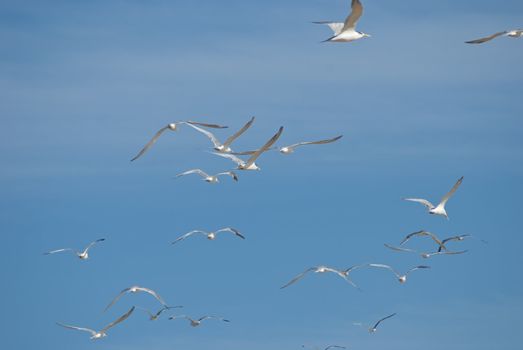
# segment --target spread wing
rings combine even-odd
[[[212,154],[214,154],[231,160],[237,164],[238,166],[242,166],[246,164],[243,160],[232,154],[224,153],[213,152]]]
[[[88,332],[93,336],[98,333],[96,331],[88,328],[79,327],[68,325],[63,324],[58,322],[56,322],[56,324],[62,327],[75,330],[83,331]]]
[[[374,329],[378,327],[379,324],[385,320],[390,318],[396,315],[396,313],[394,313],[390,315],[383,318],[376,322],[376,323],[373,328],[374,328]]]
[[[167,306],[167,305],[164,300],[160,297],[160,295],[151,289],[143,287],[137,287],[137,290],[145,292],[151,295],[157,299],[163,306]]]
[[[341,33],[342,30],[344,26],[344,23],[336,22],[322,21],[319,21],[315,22],[312,23],[316,24],[323,24],[329,26],[332,31],[333,31],[334,35],[335,36],[336,36]]]
[[[466,43],[471,44],[480,44],[486,42],[503,35],[507,34],[507,31],[501,31],[503,32],[499,32],[486,37],[481,38],[469,41],[464,42]]]
[[[264,152],[270,148],[279,138],[281,135],[283,131],[283,127],[284,126],[280,127],[278,131],[272,138],[267,141],[265,145],[264,145],[259,149],[245,162],[245,166],[248,167],[253,164],[258,157]]]
[[[384,246],[392,250],[400,252],[410,252],[417,253],[417,251],[410,249],[398,247],[392,246],[388,244],[385,243]]]
[[[48,255],[57,253],[66,251],[70,251],[74,252],[75,251],[71,248],[61,248],[63,249],[52,250],[54,251],[45,252],[44,255]]]
[[[439,204],[440,206],[444,206],[449,199],[456,191],[461,184],[463,180],[464,177],[462,176],[455,184],[449,192],[444,196]]]
[[[221,142],[210,132],[199,127],[190,123],[187,123],[187,125],[198,131],[206,136],[210,139],[216,149],[222,146]]]
[[[217,128],[219,129],[224,128],[228,128],[228,126],[224,126],[215,124],[211,124],[198,122],[192,121],[189,121],[185,122],[185,123],[193,125],[197,125],[210,128]]]
[[[238,181],[238,177],[236,173],[232,171],[225,171],[227,172],[223,172],[216,174],[216,176],[227,175],[233,178],[234,181]]]
[[[99,239],[90,243],[85,249],[83,253],[87,253],[90,248],[96,244],[100,242],[105,241],[105,238],[100,238],[102,239]]]
[[[285,148],[289,148],[293,149],[297,147],[305,145],[318,144],[325,144],[334,142],[340,139],[343,135],[339,135],[341,136],[334,137],[334,138],[316,141],[308,141],[296,143],[292,145],[288,146],[283,147]]]
[[[430,267],[431,266],[419,265],[421,266],[417,266],[412,268],[405,273],[405,275],[407,275],[413,271],[420,269],[429,269]]]
[[[100,333],[104,333],[111,328],[127,319],[133,312],[135,308],[134,305],[130,310],[116,320],[111,323],[101,330]]]
[[[221,232],[230,232],[243,239],[245,239],[245,237],[237,230],[231,227],[227,227],[216,231],[216,233]]]
[[[196,233],[201,233],[206,235],[209,233],[199,230],[193,230],[181,236],[171,243],[172,244],[174,244]]]
[[[425,199],[411,198],[403,198],[404,200],[414,202],[423,204],[426,207],[430,210],[430,209],[434,209],[435,207],[432,203]]]
[[[135,157],[130,160],[133,161],[139,158],[149,150],[163,133],[165,131],[170,128],[168,127],[170,126],[165,126],[156,132],[156,133],[153,137],[142,149]]]
[[[187,175],[196,173],[197,174],[203,177],[203,178],[207,178],[209,175],[200,169],[194,169],[181,173],[175,176],[178,177],[179,177]]]
[[[111,302],[105,309],[104,311],[108,310],[111,306],[115,304],[122,296],[130,290],[130,288],[125,288],[127,289],[122,290]]]
[[[352,2],[351,6],[352,10],[350,14],[346,19],[342,30],[343,31],[351,29],[354,30],[357,22],[362,15],[363,13],[363,7],[360,1],[361,0],[352,0]]]
[[[279,289],[283,289],[289,286],[303,278],[308,272],[316,270],[316,267],[311,267],[298,275],[286,284]]]
[[[223,146],[226,147],[230,146],[230,143],[231,145],[233,141],[243,134],[246,130],[250,128],[255,119],[255,117],[252,117],[243,127],[234,134],[229,137],[224,143]]]

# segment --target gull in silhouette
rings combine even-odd
[[[180,121],[176,122],[170,123],[169,124],[157,131],[153,137],[143,148],[135,157],[130,160],[135,161],[148,151],[156,142],[161,135],[167,130],[176,131],[180,127],[178,126],[183,124],[191,126],[197,125],[210,128],[227,128],[227,126],[223,126],[215,124],[210,124],[191,121]]]
[[[504,36],[514,38],[518,38],[522,36],[523,36],[523,29],[515,29],[517,30],[513,30],[498,32],[494,34],[481,38],[469,41],[464,42],[466,43],[471,44],[481,44],[489,41],[501,36]]]
[[[123,289],[111,302],[105,309],[106,310],[110,308],[113,305],[125,294],[130,293],[135,293],[144,292],[149,294],[156,298],[163,306],[167,306],[167,305],[159,295],[154,291],[150,289],[138,286],[131,286],[131,287]]]
[[[182,318],[189,320],[190,324],[192,327],[196,327],[200,326],[203,321],[209,319],[216,319],[225,322],[230,322],[230,321],[221,317],[215,316],[211,316],[209,315],[203,316],[197,319],[194,319],[185,315],[179,315],[177,316],[173,316],[169,317],[169,320],[172,320]]]
[[[334,273],[342,278],[353,286],[357,288],[356,284],[349,279],[350,272],[357,268],[364,266],[362,265],[356,265],[344,270],[339,270],[325,266],[321,265],[322,266],[318,266],[309,268],[295,277],[286,284],[279,289],[283,289],[293,284],[303,278],[306,274],[310,272],[319,273],[324,273],[329,272]]]
[[[246,238],[237,230],[231,227],[227,227],[216,231],[207,232],[207,231],[198,230],[194,230],[187,233],[181,236],[170,244],[174,244],[187,238],[193,235],[194,234],[199,233],[205,235],[209,240],[213,240],[215,239],[217,234],[221,232],[229,232],[242,239]]]
[[[191,174],[196,174],[200,175],[203,179],[205,181],[209,183],[218,183],[219,181],[218,177],[226,175],[232,177],[234,181],[238,181],[238,177],[235,172],[231,171],[220,172],[220,173],[214,175],[210,175],[200,169],[193,169],[184,172],[175,176],[178,177],[185,176]]]
[[[223,144],[216,138],[214,134],[195,125],[189,123],[189,126],[202,133],[210,139],[214,146],[214,150],[218,152],[225,153],[231,153],[232,151],[230,145],[250,127],[254,121],[256,117],[252,117],[243,127],[234,134],[229,137]]]
[[[51,251],[43,253],[45,254],[43,255],[48,255],[57,253],[61,252],[70,251],[74,253],[79,259],[84,260],[88,260],[89,256],[88,252],[90,248],[96,244],[105,240],[105,238],[102,238],[92,242],[82,251],[75,251],[74,249],[70,248],[64,248]]]
[[[431,267],[423,265],[422,265],[414,267],[409,270],[404,274],[403,275],[399,273],[390,266],[389,265],[381,264],[368,264],[367,266],[379,268],[382,268],[390,270],[397,278],[400,283],[402,284],[406,282],[408,274],[416,270],[421,269],[427,269]]]
[[[363,14],[363,7],[360,0],[352,0],[351,5],[351,12],[346,19],[344,23],[338,22],[332,22],[326,21],[314,22],[312,23],[319,24],[323,24],[329,26],[334,33],[334,35],[328,39],[323,42],[349,42],[357,40],[366,37],[370,37],[370,35],[362,32],[356,31],[356,26],[357,22]]]
[[[283,131],[283,127],[280,127],[277,133],[270,139],[259,149],[252,154],[250,158],[246,162],[236,156],[232,154],[216,153],[212,153],[219,156],[230,159],[237,164],[237,170],[259,170],[261,169],[255,162],[258,157],[263,153],[269,149],[278,139]]]
[[[390,318],[396,315],[396,313],[394,313],[390,315],[383,318],[379,320],[372,326],[367,326],[369,331],[369,333],[375,333],[377,330],[378,325],[385,320]],[[361,323],[352,323],[355,325],[359,326],[363,326],[363,324]]]
[[[183,306],[163,306],[158,312],[154,313],[153,313],[148,309],[140,307],[137,307],[147,313],[149,315],[149,319],[152,321],[153,321],[157,320],[164,311],[176,308],[183,308]]]
[[[425,199],[411,198],[404,198],[404,200],[409,201],[420,203],[424,205],[428,210],[430,214],[438,215],[446,217],[448,220],[448,216],[445,207],[446,204],[449,199],[455,192],[461,184],[463,180],[463,177],[461,177],[452,188],[442,199],[440,203],[436,207],[432,203]]]
[[[388,244],[384,244],[385,246],[386,247],[392,250],[400,252],[409,252],[418,254],[422,257],[425,258],[429,258],[436,255],[453,255],[462,254],[467,252],[467,250],[460,251],[456,251],[440,250],[433,252],[419,252],[415,250],[406,248],[398,247],[393,246]],[[443,248],[441,247],[441,245],[439,249]]]
[[[131,309],[119,318],[102,329],[103,330],[98,331],[92,330],[94,329],[73,326],[60,323],[57,322],[57,325],[70,329],[72,329],[82,331],[89,332],[91,335],[90,339],[94,340],[102,338],[107,336],[106,332],[111,328],[127,319],[133,312],[135,308],[134,305]]]

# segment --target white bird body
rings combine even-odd
[[[209,183],[219,183],[219,176],[227,175],[228,176],[232,177],[234,181],[238,181],[238,177],[235,172],[231,171],[220,172],[220,173],[214,175],[210,175],[200,169],[192,169],[177,175],[176,177],[184,176],[187,175],[192,174],[196,174],[200,175],[203,179],[205,181]]]
[[[334,35],[330,38],[324,41],[327,42],[351,42],[366,37],[370,37],[370,35],[356,30],[356,26],[357,22],[363,14],[363,7],[360,0],[352,0],[351,5],[351,12],[346,19],[344,23],[338,22],[329,22],[325,21],[321,22],[313,22],[319,24],[324,24],[330,27]]]
[[[404,200],[419,203],[423,205],[427,208],[429,214],[443,216],[448,219],[449,219],[448,215],[445,209],[445,205],[450,198],[455,192],[461,184],[463,180],[462,176],[455,184],[449,192],[445,195],[437,206],[434,205],[429,201],[425,199],[415,198],[404,198]]]

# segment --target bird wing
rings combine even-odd
[[[187,123],[187,125],[198,131],[206,136],[210,139],[216,149],[222,146],[221,142],[210,132],[199,127],[190,123]]]
[[[200,169],[193,169],[186,171],[182,173],[176,175],[176,177],[179,177],[187,175],[196,173],[197,174],[203,177],[203,178],[207,178],[209,175]]]
[[[400,275],[400,274],[391,267],[391,266],[383,264],[368,264],[368,266],[372,267],[383,268],[387,269],[394,273],[399,279]]]
[[[501,31],[503,32],[498,32],[489,36],[465,42],[465,43],[472,44],[480,44],[491,40],[497,37],[504,35],[508,33],[507,31]]]
[[[255,119],[255,117],[252,117],[242,128],[228,138],[226,140],[223,145],[224,147],[228,147],[236,139],[243,134],[246,130],[250,128]]]
[[[111,302],[105,309],[104,311],[108,310],[111,306],[115,304],[124,294],[128,292],[131,288],[126,288],[122,290]]]
[[[224,153],[213,152],[211,153],[222,157],[227,158],[231,160],[237,164],[239,166],[244,166],[246,163],[241,159],[232,154]]]
[[[205,234],[209,234],[207,232],[199,230],[193,230],[181,236],[171,243],[172,244],[174,244],[194,234],[195,233],[201,233],[207,235]]]
[[[145,292],[155,297],[161,304],[165,306],[167,305],[163,299],[161,298],[159,294],[152,290],[148,288],[142,287],[137,287],[137,290]]]
[[[238,156],[238,155],[242,156],[243,155],[251,155],[255,153],[256,151],[254,150],[250,150],[252,151],[235,152],[231,152],[230,154]]]
[[[404,252],[412,252],[416,253],[417,251],[410,249],[398,247],[392,246],[388,244],[384,243],[386,244],[383,245],[390,249],[395,251]]]
[[[455,184],[451,189],[442,199],[438,206],[444,206],[449,199],[456,191],[461,184],[463,180],[464,177],[462,176]]]
[[[279,288],[282,289],[283,289],[291,285],[299,280],[304,277],[307,273],[316,269],[316,267],[312,267],[308,269],[301,273],[295,277],[290,281],[286,284],[283,286]]]
[[[403,198],[404,200],[409,201],[420,203],[422,204],[430,210],[435,208],[433,204],[429,201],[425,199],[411,198]]]
[[[222,232],[230,232],[243,239],[245,239],[245,237],[237,230],[231,227],[227,227],[216,231],[215,233]]]
[[[420,265],[421,266],[417,266],[412,268],[405,273],[405,275],[407,275],[411,272],[419,269],[426,269],[430,268],[430,266]]]
[[[346,349],[346,347],[334,345],[331,345],[327,347],[323,350],[329,350],[327,349],[335,348]]]
[[[277,133],[270,139],[259,149],[245,162],[245,166],[248,167],[253,164],[258,157],[264,152],[270,148],[279,138],[280,137],[282,132],[283,132],[283,127],[284,126],[280,127]]]
[[[362,15],[363,13],[363,7],[360,1],[361,0],[352,0],[351,8],[352,10],[348,17],[346,19],[343,26],[342,31],[348,30],[350,29],[354,30],[357,22]]]
[[[142,149],[135,157],[130,160],[133,161],[141,157],[143,154],[147,152],[149,148],[153,146],[154,144],[162,134],[165,131],[170,127],[167,125],[156,132],[156,133],[153,137]]]
[[[45,252],[44,255],[48,255],[60,252],[69,251],[75,252],[74,251],[72,248],[61,248],[63,249],[52,250],[54,251]]]
[[[85,331],[90,333],[94,336],[97,332],[94,330],[88,328],[80,327],[73,326],[64,324],[57,322],[55,323],[60,326],[65,328],[77,330],[81,331]]]
[[[198,122],[192,121],[187,121],[184,123],[192,125],[197,125],[210,128],[216,128],[220,129],[224,128],[228,128],[228,126],[224,126],[215,124],[211,124]]]
[[[378,325],[383,321],[396,315],[396,313],[394,313],[390,315],[383,318],[376,322],[376,323],[373,328],[377,328]]]
[[[103,329],[99,332],[101,333],[104,333],[111,328],[127,319],[133,312],[135,308],[134,305],[132,308],[123,315],[119,317],[119,318],[108,325]]]
[[[323,24],[329,26],[329,28],[333,31],[334,35],[335,36],[341,33],[342,30],[344,26],[344,23],[338,22],[320,21],[316,21],[318,22],[312,22],[315,24]]]
[[[101,239],[96,240],[92,242],[87,246],[83,252],[84,254],[87,253],[90,248],[99,242],[105,241],[105,238],[101,238]]]
[[[439,255],[451,255],[462,254],[468,252],[468,250],[465,250],[461,251],[440,251],[429,253],[427,253],[428,256]]]
[[[233,181],[238,181],[238,177],[236,173],[232,171],[225,171],[227,172],[222,172],[215,175],[216,176],[227,175],[233,178],[235,180]]]
[[[334,142],[340,139],[343,135],[339,135],[339,136],[329,139],[322,140],[316,141],[308,141],[296,143],[289,146],[285,146],[284,148],[288,148],[293,149],[300,146],[314,144],[325,144]]]

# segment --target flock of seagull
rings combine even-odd
[[[212,146],[212,154],[229,160],[234,164],[234,168],[224,170],[212,175],[201,169],[189,169],[178,174],[176,178],[191,175],[198,175],[206,182],[216,184],[222,176],[229,177],[236,181],[240,180],[236,171],[249,171],[262,169],[256,162],[261,155],[274,149],[285,155],[294,153],[297,148],[309,145],[319,145],[333,143],[341,139],[342,135],[331,138],[314,141],[302,141],[285,146],[275,147],[285,129],[281,127],[260,147],[253,150],[236,152],[232,148],[233,143],[254,125],[254,116],[237,131],[222,141],[208,129],[222,130],[228,127],[223,125],[190,121],[177,121],[162,127],[131,160],[133,162],[145,155],[166,131],[177,131],[182,128],[191,129],[211,140]],[[398,245],[384,244],[386,248],[399,253],[414,253],[426,259],[441,255],[459,255],[465,253],[469,250],[449,250],[447,246],[452,242],[457,242],[476,237],[469,234],[457,235],[441,239],[429,231],[422,230],[406,235]],[[130,317],[137,308],[145,312],[151,321],[158,320],[163,313],[183,306],[169,306],[157,292],[148,288],[134,285],[121,290],[104,309],[109,309],[126,295],[140,293],[148,294],[159,303],[159,310],[155,312],[139,306],[133,307],[105,327],[98,331],[88,328],[75,326],[57,322],[62,327],[89,333],[92,339],[99,339],[107,336],[107,331]],[[337,275],[353,287],[359,289],[358,285],[350,278],[353,271],[369,268],[387,270],[402,284],[406,283],[408,276],[414,271],[430,269],[428,265],[417,265],[402,273],[389,265],[381,263],[365,263],[342,269],[321,265],[307,268],[279,288],[284,289],[298,282],[308,275],[330,273]],[[351,12],[344,22],[313,22],[329,26],[335,34],[324,41],[333,42],[348,42],[371,36],[356,30],[356,25],[363,13],[363,7],[360,0],[352,0]],[[422,204],[429,214],[449,218],[445,206],[463,182],[462,176],[436,206],[424,198],[403,198],[403,200]],[[228,233],[243,240],[245,236],[238,230],[232,227],[226,227],[213,231],[193,230],[178,237],[170,244],[175,244],[195,235],[201,235],[213,241],[219,233]],[[90,243],[82,250],[63,248],[49,251],[43,254],[50,255],[65,252],[71,252],[81,260],[88,260],[89,250],[104,241],[104,237]],[[196,318],[182,314],[169,316],[168,320],[186,319],[192,327],[199,327],[203,321],[212,319],[229,323],[228,319],[213,315],[206,315]],[[403,246],[412,239],[427,237],[435,244],[433,251],[421,251]],[[471,44],[481,44],[502,36],[517,38],[523,36],[523,30],[511,30],[496,33],[486,37],[465,42]],[[365,326],[370,333],[374,333],[382,322],[396,316],[395,312],[369,325],[358,322],[353,324],[357,326]],[[345,349],[344,346],[330,345],[324,349],[338,348]],[[239,158],[247,155],[246,159]]]

